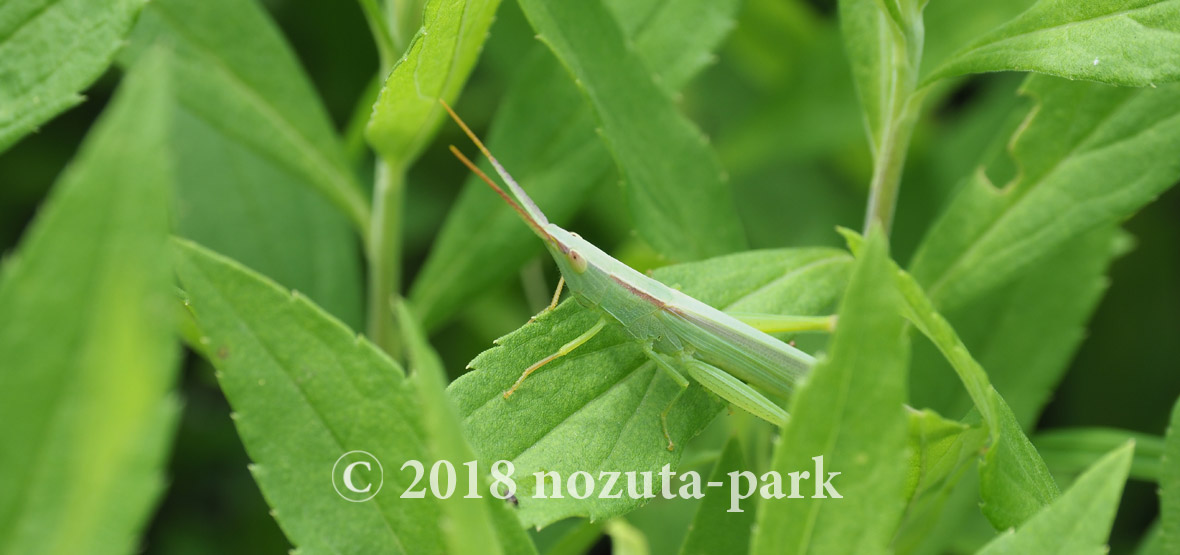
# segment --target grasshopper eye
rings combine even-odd
[[[571,265],[575,272],[580,274],[586,271],[588,266],[588,262],[580,253],[572,249],[568,253],[568,257]]]

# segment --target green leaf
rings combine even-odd
[[[1160,515],[1162,541],[1165,548],[1162,552],[1174,552],[1180,548],[1180,464],[1175,463],[1180,460],[1180,400],[1179,398],[1173,410],[1165,441],[1164,451],[1160,460],[1162,470],[1160,478]]]
[[[454,381],[448,391],[458,404],[467,437],[483,465],[501,459],[514,463],[518,483],[519,515],[525,526],[543,526],[569,516],[585,516],[596,519],[620,515],[644,503],[638,499],[536,499],[534,471],[557,471],[564,478],[579,470],[597,476],[599,471],[658,471],[664,464],[676,465],[686,443],[722,410],[722,403],[698,385],[692,384],[669,413],[669,427],[676,449],[668,452],[659,416],[681,389],[646,359],[640,346],[617,325],[610,325],[575,352],[553,362],[535,374],[507,401],[502,395],[524,369],[590,328],[600,317],[598,313],[568,301],[497,341],[498,346],[479,355],[469,366],[475,369]],[[850,260],[845,252],[830,249],[792,249],[772,251],[755,251],[658,269],[653,276],[708,304],[729,310],[807,315],[829,313],[844,286]]]
[[[894,266],[895,279],[907,306],[906,318],[926,336],[952,365],[988,428],[991,443],[980,465],[982,510],[997,530],[1019,525],[1058,496],[1059,491],[1045,464],[1023,431],[1012,410],[991,384],[985,370],[972,356],[947,320],[935,310],[931,301],[912,276]]]
[[[649,555],[650,551],[647,540],[641,531],[620,518],[616,518],[607,522],[604,527],[604,532],[611,538],[612,553],[618,555]]]
[[[156,42],[166,42],[176,53],[177,94],[182,108],[197,119],[282,169],[322,194],[346,215],[359,233],[367,233],[369,213],[368,202],[353,175],[342,146],[320,101],[278,29],[254,0],[160,0],[149,3],[135,29],[126,59],[134,60],[143,49]]]
[[[868,129],[871,149],[875,159],[882,156],[882,151],[904,111],[916,84],[924,37],[922,13],[926,0],[907,0],[883,2],[879,0],[842,0],[838,3],[842,36]]]
[[[457,466],[463,462],[475,460],[475,456],[462,434],[459,419],[451,400],[445,395],[446,373],[438,355],[427,341],[424,334],[404,303],[399,303],[396,309],[413,373],[408,380],[421,399],[422,419],[426,432],[425,440],[434,461],[450,461]],[[535,554],[536,550],[511,511],[507,502],[489,495],[480,499],[468,498],[464,495],[454,495],[439,502],[444,520],[441,526],[448,553],[502,553]],[[486,473],[480,475],[479,491],[490,491],[488,477]]]
[[[589,106],[556,60],[548,53],[537,49],[516,73],[510,88],[501,101],[486,141],[494,154],[520,182],[553,223],[565,224],[582,204],[593,187],[613,176],[613,161],[594,130],[595,123]],[[490,202],[485,183],[470,175],[455,206],[451,210],[423,268],[411,288],[410,299],[429,329],[436,327],[464,303],[510,276],[516,269],[543,250],[535,235],[502,202]],[[635,47],[670,90],[679,90],[699,69],[732,25],[737,0],[662,0],[653,17],[636,2],[612,1],[611,6],[624,29],[634,29]],[[490,164],[483,160],[484,172],[492,172]]]
[[[748,553],[748,545],[754,521],[754,511],[729,512],[731,496],[737,496],[727,473],[749,470],[739,442],[735,436],[727,442],[708,479],[709,482],[721,482],[724,486],[708,488],[686,535],[680,551],[680,555],[709,555],[723,553]]]
[[[720,163],[700,130],[678,110],[666,88],[659,86],[633,46],[629,43],[609,11],[598,2],[545,2],[538,0],[524,0],[520,5],[541,39],[565,65],[594,108],[605,141],[624,176],[631,218],[640,235],[662,254],[676,260],[693,260],[741,249],[746,241]]]
[[[229,260],[182,240],[176,245],[175,264],[187,301],[225,394],[242,443],[253,462],[250,468],[278,523],[294,546],[312,552],[373,553],[442,552],[445,537],[439,504],[429,495],[422,499],[401,499],[414,477],[412,470],[399,470],[406,460],[428,461],[430,453],[418,392],[391,359],[300,295],[294,294]],[[329,471],[340,456],[357,449],[372,453],[383,467],[384,485],[370,502],[350,502],[337,494]]]
[[[1180,145],[1180,85],[1161,86],[1157,89],[1130,89],[1032,76],[1021,90],[1038,102],[1011,141],[1010,153],[1019,170],[1012,179],[994,184],[983,168],[973,174],[928,234],[912,261],[911,271],[941,310],[953,309],[1006,282],[1072,238],[1098,227],[1120,221],[1170,187],[1180,175],[1180,158],[1171,155]]]
[[[1072,484],[1057,501],[1042,510],[1017,530],[1004,533],[988,544],[980,551],[980,555],[1036,553],[1057,553],[1102,555],[1108,552],[1107,541],[1134,451],[1134,442],[1128,442],[1098,461]]]
[[[163,145],[169,122],[166,59],[156,52],[129,74],[31,225],[16,255],[5,263],[0,281],[0,382],[0,444],[0,551],[7,553],[129,553],[137,550],[143,528],[165,484],[163,473],[179,409],[173,392],[177,355],[170,319],[171,284],[167,242],[171,170]]]
[[[1129,471],[1130,478],[1148,481],[1159,481],[1162,473],[1162,459],[1165,449],[1164,438],[1150,434],[1111,428],[1061,428],[1038,433],[1032,441],[1054,473],[1079,474],[1108,452],[1130,440],[1135,442],[1135,451]]]
[[[843,499],[816,498],[804,490],[804,499],[762,499],[750,553],[885,553],[903,512],[906,475],[907,419],[905,409],[908,344],[905,322],[899,313],[900,300],[892,279],[885,238],[879,227],[869,237],[865,250],[859,255],[838,313],[840,320],[827,352],[794,394],[790,404],[790,416],[775,451],[772,469],[787,479],[790,472],[811,470],[813,480],[822,481],[814,457],[824,456],[824,470],[841,472],[832,482]]]
[[[1180,80],[1180,62],[1174,54],[1180,49],[1180,3],[1173,0],[1093,0],[1085,2],[1066,0],[1040,0],[1025,12],[974,42],[931,73],[926,82],[960,74],[1010,70],[1038,72],[1073,79],[1083,79],[1120,85],[1143,86]]]
[[[0,9],[0,136],[0,152],[4,151],[40,125],[85,99],[80,93],[105,72],[146,0],[7,0]]]
[[[251,1],[157,0],[149,6],[134,36],[132,55],[154,40],[178,45],[182,66],[207,67],[208,71],[185,71],[179,76],[177,109],[170,141],[177,165],[178,234],[247,265],[286,286],[300,291],[350,325],[359,325],[361,318],[361,263],[355,237],[348,221],[316,190],[316,174],[298,169],[299,160],[277,158],[257,146],[269,143],[273,129],[263,126],[235,128],[226,125],[224,110],[251,110],[254,118],[265,116],[267,110],[252,104],[258,97],[230,79],[210,79],[207,75],[226,71],[232,62],[209,57],[211,53],[228,58],[241,56],[242,41],[246,41],[252,63],[269,64],[265,75],[251,77],[261,80],[256,90],[266,90],[275,105],[284,106],[283,118],[294,121],[307,120],[309,129],[332,149],[337,148],[317,99],[272,22]],[[223,20],[232,20],[241,33],[225,34]],[[204,94],[184,94],[185,90],[204,90]],[[168,19],[173,10],[185,16]]]
[[[391,164],[396,172],[404,171],[417,157],[434,136],[446,115],[437,100],[454,102],[475,64],[499,4],[499,0],[429,0],[423,7],[423,25],[411,41],[408,50],[396,64],[386,80],[375,105],[366,132],[368,140],[387,163]]]
[[[910,461],[908,468],[905,515],[893,541],[894,550],[902,553],[913,552],[938,521],[951,494],[970,465],[975,460],[987,437],[986,428],[948,420],[928,409],[920,411],[909,409],[909,436],[908,440]]]
[[[1075,237],[1022,270],[1010,285],[988,292],[945,315],[988,373],[991,382],[1003,395],[1023,427],[1031,427],[1068,367],[1085,334],[1085,327],[1110,281],[1104,276],[1114,258],[1122,253],[1129,240],[1116,226],[1108,225]],[[974,405],[954,374],[948,371],[941,354],[928,345],[915,346],[911,394],[916,405],[934,407],[944,414],[963,415]]]

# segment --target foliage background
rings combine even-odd
[[[731,176],[737,206],[753,247],[842,245],[832,226],[860,227],[871,167],[855,93],[839,38],[833,1],[748,0],[716,61],[684,89],[681,108],[708,133]],[[1136,245],[1112,265],[1108,290],[1064,381],[1037,423],[1037,429],[1105,425],[1162,436],[1173,402],[1180,393],[1180,189],[1174,188],[1125,223]],[[145,539],[149,553],[280,553],[289,548],[246,469],[247,459],[228,416],[229,410],[207,363],[190,354],[184,361],[182,379],[183,413],[168,472],[172,480]],[[962,79],[932,101],[915,134],[906,169],[892,241],[893,256],[904,265],[936,213],[983,153],[1027,101],[1014,95],[1022,76],[1000,73]],[[339,130],[346,130],[378,62],[364,19],[356,3],[303,0],[267,0],[264,4],[295,51]],[[57,118],[0,156],[0,252],[11,250],[49,188],[109,98],[120,73],[114,69],[86,92],[88,101]],[[484,293],[433,337],[448,369],[455,373],[499,336],[519,327],[549,294],[539,277],[555,280],[550,263],[537,259],[517,279]],[[447,126],[408,175],[405,282],[412,282],[466,175],[447,152],[446,143],[461,144],[455,128]],[[484,130],[521,58],[539,46],[514,2],[503,2],[479,65],[456,108],[479,131]],[[651,253],[630,235],[618,187],[599,186],[569,226],[640,269],[656,263]],[[1115,552],[1130,551],[1159,511],[1154,483],[1129,482],[1110,542]],[[673,507],[650,506],[628,517],[649,535],[655,553],[676,545],[694,510],[688,501]],[[964,16],[969,0],[942,0],[927,8],[928,50],[950,50],[955,38],[939,35],[940,22]],[[1030,2],[1010,0],[993,3],[997,22]],[[352,160],[362,173],[373,166],[363,153]]]

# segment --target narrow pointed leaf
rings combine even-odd
[[[171,170],[164,144],[169,120],[166,61],[157,53],[132,70],[82,146],[80,153],[58,182],[12,258],[3,267],[0,282],[0,418],[0,476],[0,552],[28,554],[110,554],[136,552],[151,510],[165,487],[164,468],[179,408],[173,392],[177,354],[170,321],[172,293],[167,244]]]
[[[1161,458],[1160,497],[1160,527],[1164,552],[1173,552],[1180,549],[1180,463],[1180,398],[1173,409],[1165,441],[1165,450]]]
[[[729,512],[732,495],[736,496],[728,473],[744,471],[748,469],[739,441],[732,437],[726,444],[711,473],[706,480],[710,482],[722,482],[723,487],[711,487],[707,489],[681,547],[680,555],[712,555],[724,553],[748,553],[748,546],[756,512],[751,508],[742,512]]]
[[[900,298],[894,284],[884,237],[878,227],[858,257],[838,313],[840,320],[826,353],[791,399],[789,419],[776,448],[771,468],[786,479],[790,472],[809,471],[813,480],[802,483],[802,499],[762,499],[751,553],[885,553],[902,516],[906,478],[907,419],[905,406],[908,341],[905,323],[900,313]],[[843,498],[818,497],[832,493],[820,488],[832,471],[841,473],[830,482]],[[825,476],[818,476],[819,466],[812,457],[823,456]]]
[[[103,74],[109,66],[146,0],[8,0],[0,8],[0,153],[45,122],[85,99],[80,93]]]
[[[1180,80],[1180,61],[1175,54],[1180,48],[1180,3],[1173,0],[1094,0],[1083,2],[1067,0],[1041,0],[1025,12],[981,38],[954,56],[931,74],[927,81],[968,73],[1015,70],[1039,72],[1074,79],[1083,79],[1119,85],[1144,86]]]
[[[631,217],[640,235],[660,253],[674,260],[693,260],[739,250],[745,244],[744,231],[738,219],[723,169],[705,137],[678,109],[666,89],[653,81],[653,76],[605,6],[597,2],[549,2],[526,0],[520,5],[542,39],[566,67],[593,106],[604,139],[623,175]]]

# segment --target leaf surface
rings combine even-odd
[[[1164,452],[1161,457],[1160,496],[1160,519],[1161,541],[1164,547],[1163,552],[1170,552],[1180,549],[1180,464],[1176,464],[1180,459],[1180,400],[1179,398],[1173,410],[1165,441]]]
[[[526,0],[520,5],[539,36],[566,67],[593,106],[604,139],[624,177],[630,214],[639,234],[660,253],[674,260],[694,260],[740,250],[746,241],[720,162],[700,130],[678,110],[666,88],[654,82],[652,74],[607,9],[597,2],[549,2]]]
[[[725,445],[710,475],[705,479],[709,482],[721,482],[723,487],[708,487],[681,546],[680,555],[708,555],[724,553],[748,553],[748,546],[754,522],[755,511],[752,506],[741,512],[729,512],[732,496],[736,496],[728,473],[747,470],[748,466],[739,441],[732,437]]]
[[[0,5],[0,153],[45,122],[84,100],[80,93],[103,74],[109,66],[146,0],[9,0]]]
[[[167,152],[160,148],[169,132],[167,61],[157,52],[129,74],[29,228],[15,256],[4,263],[0,277],[0,387],[0,443],[0,553],[125,553],[135,551],[153,506],[165,487],[164,468],[179,409],[173,392],[177,355],[170,319],[171,284],[167,245],[171,170]]]
[[[1043,509],[1017,530],[1004,533],[988,544],[980,551],[980,555],[1035,553],[1087,554],[1098,555],[1107,553],[1109,549],[1106,545],[1134,451],[1134,442],[1128,443],[1104,457],[1083,474],[1051,505]]]
[[[1067,0],[1041,0],[1020,15],[979,39],[932,72],[927,81],[961,74],[1009,70],[1038,72],[1074,79],[1083,79],[1119,85],[1144,86],[1180,80],[1180,61],[1175,54],[1180,48],[1180,0],[1093,0],[1082,2]]]
[[[169,140],[177,165],[178,233],[303,293],[351,326],[359,325],[361,316],[361,263],[355,235],[347,220],[324,196],[316,192],[317,177],[289,153],[280,158],[258,147],[269,143],[273,129],[265,126],[227,127],[225,111],[248,110],[248,117],[267,117],[267,109],[256,104],[256,94],[230,80],[213,77],[234,66],[246,47],[253,64],[267,66],[267,75],[251,76],[276,110],[270,114],[293,122],[306,120],[307,136],[318,136],[328,151],[338,148],[319,102],[288,47],[268,17],[251,1],[158,0],[147,8],[134,35],[129,60],[154,41],[173,45],[184,71],[179,72],[175,121]],[[232,20],[241,33],[226,34],[223,20]],[[202,89],[203,94],[184,93]]]
[[[908,345],[905,323],[899,311],[900,300],[892,279],[885,238],[877,227],[856,262],[838,313],[839,323],[827,351],[792,397],[788,420],[774,454],[772,468],[789,483],[789,472],[810,471],[812,480],[801,482],[801,498],[762,499],[750,553],[885,553],[902,516],[906,478],[907,420],[905,409]],[[820,483],[837,471],[831,482],[843,499],[822,498]],[[822,456],[824,477],[819,476],[820,465],[812,458]]]

